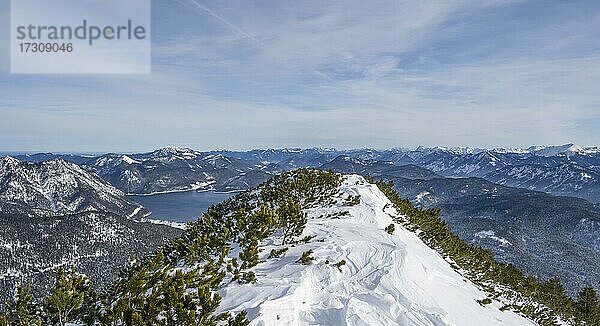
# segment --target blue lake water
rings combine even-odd
[[[192,191],[180,192],[163,194],[159,194],[147,196],[128,196],[128,197],[141,204],[152,212],[150,218],[170,221],[185,222],[194,221],[199,217],[211,206],[221,202],[234,195],[234,193],[218,193],[210,191],[200,192]]]

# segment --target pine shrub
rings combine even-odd
[[[386,227],[385,230],[388,234],[393,235],[395,230],[395,225],[392,223]]]
[[[308,265],[315,259],[311,256],[313,252],[313,250],[311,249],[306,251],[302,253],[302,255],[296,262],[301,264],[304,265]]]

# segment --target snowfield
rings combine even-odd
[[[413,233],[396,224],[394,234],[390,235],[384,229],[397,213],[383,193],[374,185],[369,184],[360,176],[352,175],[345,178],[340,190],[349,195],[361,195],[361,204],[354,206],[339,206],[306,210],[308,222],[302,236],[316,236],[308,243],[295,244],[283,257],[276,259],[266,259],[271,249],[282,249],[280,237],[274,236],[262,243],[261,259],[266,260],[252,269],[256,274],[258,281],[254,284],[241,285],[233,281],[219,291],[223,298],[218,312],[247,310],[252,325],[492,325],[536,325],[532,321],[512,312],[499,310],[500,303],[496,302],[483,306],[475,301],[486,298],[486,294],[452,268],[438,253],[428,247]],[[302,265],[295,262],[304,251],[313,249],[313,262],[309,265]],[[334,265],[344,259],[347,263],[339,269]],[[349,210],[349,215],[335,214]]]

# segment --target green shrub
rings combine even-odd
[[[306,251],[305,251],[300,258],[295,262],[300,263],[303,265],[308,265],[315,259],[311,256],[313,252],[313,250],[311,249]]]
[[[268,259],[274,258],[278,258],[282,256],[283,254],[287,252],[289,248],[285,247],[286,248],[278,249],[272,249],[268,257]]]
[[[244,273],[243,274],[239,281],[240,284],[244,284],[255,283],[257,280],[257,278],[254,272],[250,271]]]
[[[345,265],[346,265],[346,261],[342,259],[342,260],[335,264],[335,265],[341,273],[342,270],[341,267]]]
[[[347,206],[355,206],[360,204],[361,199],[360,195],[353,196],[351,195],[346,199],[345,204]]]
[[[395,225],[393,223],[389,225],[385,228],[385,231],[391,235],[394,234],[395,229]]]
[[[305,236],[301,241],[301,242],[308,243],[317,236],[313,235],[307,235],[309,236]]]
[[[476,301],[482,306],[484,306],[492,303],[492,300],[489,298],[483,298],[485,299],[477,300]]]

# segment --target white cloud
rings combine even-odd
[[[155,14],[153,74],[148,76],[0,77],[0,144],[9,144],[14,148],[103,150],[148,149],[167,143],[187,145],[202,149],[298,146],[379,147],[425,145],[464,145],[487,146],[575,142],[588,145],[600,142],[600,134],[594,133],[593,139],[578,132],[578,121],[597,118],[598,95],[596,90],[600,77],[600,61],[593,55],[597,40],[586,37],[580,22],[544,28],[544,23],[525,35],[545,52],[536,52],[506,35],[494,34],[503,17],[470,25],[464,21],[481,13],[511,15],[511,4],[505,1],[393,1],[211,2],[198,0],[197,10],[190,12],[191,0],[164,3]],[[475,39],[465,33],[465,26],[483,29],[490,39]],[[553,34],[574,36],[576,40],[557,47]],[[578,59],[575,49],[586,44],[586,56]],[[57,105],[76,109],[56,110]],[[516,17],[510,24],[518,24],[521,18]]]

